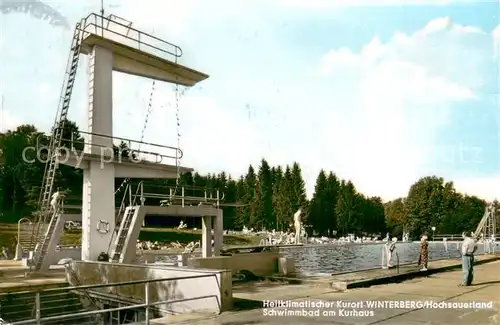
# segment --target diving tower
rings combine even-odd
[[[110,260],[123,262],[126,246],[136,245],[130,236],[137,238],[146,212],[145,208],[132,203],[116,218],[115,203],[115,178],[142,178],[171,179],[194,169],[179,166],[179,160],[183,154],[179,148],[114,137],[112,133],[113,127],[112,72],[116,71],[146,78],[190,87],[208,78],[208,75],[179,64],[178,59],[182,54],[180,47],[133,28],[132,23],[113,15],[105,17],[92,13],[77,24],[73,38],[58,111],[54,125],[49,154],[40,199],[40,216],[38,230],[32,234],[32,241],[38,242],[33,261],[35,271],[48,268],[52,261],[44,257],[57,246],[58,231],[64,211],[54,210],[49,203],[53,192],[55,171],[60,162],[83,170],[82,225],[82,260],[95,261],[103,253],[109,254]],[[67,143],[69,139],[63,139],[62,131],[66,120],[80,54],[87,54],[89,62],[88,79],[87,132],[81,132],[84,138],[82,151],[60,150],[62,141]],[[222,211],[216,206],[211,213],[215,220],[204,219],[204,243],[209,243],[211,227],[207,225],[214,223],[214,238],[222,237]],[[128,143],[130,148],[146,145],[154,147],[154,151],[134,150],[134,154],[125,157],[113,151],[114,139]],[[219,253],[221,244],[217,239],[215,254]],[[167,212],[181,213],[172,205]],[[206,248],[203,255],[211,255],[211,251]],[[43,238],[37,233],[46,228]],[[48,224],[44,229],[40,224]]]
[[[476,229],[474,232],[475,236],[484,238],[485,239],[492,239],[496,240],[497,236],[497,224],[498,226],[497,210],[493,204],[488,204],[485,209],[485,212]]]

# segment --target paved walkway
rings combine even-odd
[[[457,287],[462,275],[460,270],[441,273],[396,284],[382,285],[359,289],[351,289],[345,292],[332,292],[323,286],[301,285],[285,285],[269,287],[256,287],[252,295],[246,294],[256,300],[282,300],[291,299],[295,302],[307,301],[312,302],[331,303],[335,306],[331,308],[323,308],[318,312],[330,311],[330,316],[312,316],[308,317],[294,316],[265,316],[266,312],[284,312],[286,308],[264,309],[257,309],[246,311],[224,313],[214,317],[202,317],[195,320],[179,321],[174,324],[208,325],[281,324],[323,324],[342,325],[375,324],[402,324],[406,325],[427,324],[451,324],[455,325],[464,324],[495,324],[500,323],[500,315],[498,309],[500,305],[500,261],[476,266],[475,271],[475,283],[470,287]],[[351,307],[344,308],[345,311],[364,311],[368,316],[348,316],[337,306],[337,302],[382,301],[416,301],[423,302],[428,300],[451,303],[456,302],[492,302],[493,308],[488,309],[474,308],[442,308],[428,309],[410,308],[386,308],[374,309],[367,306]],[[319,308],[308,307],[304,310],[313,311]],[[299,293],[304,298],[294,299]],[[288,310],[300,310],[301,308],[290,309]],[[237,298],[239,293],[234,293]],[[175,320],[171,319],[169,323]]]

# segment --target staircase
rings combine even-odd
[[[82,39],[83,37],[82,28],[85,24],[85,20],[82,21],[76,25],[72,40],[69,57],[66,68],[65,79],[57,113],[55,122],[52,130],[53,134],[51,138],[48,155],[48,160],[45,169],[44,176],[39,201],[39,207],[40,211],[36,226],[34,227],[30,246],[35,246],[43,234],[42,230],[42,226],[50,216],[51,220],[49,222],[48,229],[43,240],[43,244],[38,248],[42,250],[35,253],[35,265],[41,266],[46,253],[43,249],[46,249],[51,236],[59,215],[58,213],[51,213],[50,204],[51,197],[58,164],[58,149],[61,145],[64,128],[68,113],[74,84],[80,56]]]
[[[28,251],[32,250],[31,243],[31,234],[33,230],[33,225],[31,224],[22,224],[20,225],[19,234],[19,238],[17,239],[23,250],[23,253],[27,255]]]
[[[37,225],[37,227],[40,227],[40,234],[37,239],[32,242],[32,237],[33,229],[35,225],[32,224],[30,225],[25,224],[21,226],[19,234],[19,243],[20,243],[23,250],[24,257],[25,255],[26,257],[29,251],[34,251],[34,250],[36,243],[40,242],[42,238],[42,235],[46,233],[47,228],[47,224]]]
[[[86,311],[82,302],[79,294],[71,292],[42,292],[40,294],[40,310],[42,318],[47,317],[71,314]],[[15,293],[0,295],[0,318],[7,322],[13,322],[29,320],[35,318],[33,307],[35,304],[35,292],[24,292],[22,293]],[[90,318],[82,318],[78,319],[73,319],[61,320],[50,322],[43,322],[43,324],[80,324],[84,322],[88,322]]]
[[[121,224],[117,234],[110,259],[113,262],[123,263],[123,252],[125,248],[126,241],[129,235],[130,227],[132,223],[134,217],[139,210],[139,206],[128,206],[125,210]]]

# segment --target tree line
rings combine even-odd
[[[452,183],[435,176],[423,177],[411,186],[406,197],[384,203],[380,197],[369,197],[359,192],[351,181],[339,178],[333,171],[320,170],[312,197],[308,200],[300,165],[296,162],[283,166],[272,166],[263,158],[258,166],[249,166],[245,175],[235,178],[223,172],[217,174],[201,175],[195,172],[181,175],[178,185],[193,189],[193,196],[203,196],[200,192],[194,193],[196,188],[207,189],[211,196],[215,193],[212,189],[217,189],[224,194],[224,201],[237,204],[222,207],[224,215],[224,229],[241,229],[245,226],[249,228],[290,231],[294,212],[301,207],[303,211],[302,220],[309,234],[317,236],[344,236],[351,233],[360,236],[385,236],[386,231],[397,237],[407,230],[414,238],[436,226],[438,233],[454,234],[475,228],[484,212],[486,202],[474,196],[464,195],[456,191]],[[22,159],[23,149],[27,147],[39,147],[48,145],[50,138],[32,125],[21,125],[15,129],[0,133],[0,146],[2,153],[0,171],[0,222],[16,222],[19,218],[28,216],[36,209],[45,167],[44,163],[38,160],[30,162]],[[82,170],[60,164],[56,176],[56,187],[64,189],[69,196],[82,198]],[[67,121],[63,134],[63,146],[83,149],[83,140],[75,123]],[[167,193],[166,186],[174,187],[176,180],[144,180],[146,186],[161,188]],[[114,150],[125,156],[132,154],[125,143],[120,143]],[[124,179],[116,179],[117,205],[121,202],[123,194],[119,189]],[[35,151],[28,153],[30,160],[34,159]],[[146,204],[159,204],[159,200],[155,202]]]

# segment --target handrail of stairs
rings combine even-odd
[[[61,321],[66,319],[92,316],[117,311],[144,308],[146,312],[146,324],[150,324],[151,316],[151,310],[165,304],[176,303],[204,299],[219,299],[216,295],[212,294],[196,296],[189,298],[184,298],[169,300],[168,298],[164,300],[151,301],[150,290],[150,285],[156,283],[174,281],[187,280],[213,277],[217,282],[217,274],[213,273],[205,273],[207,274],[194,275],[179,277],[173,277],[154,279],[146,279],[131,281],[125,281],[113,283],[83,285],[59,288],[53,288],[42,290],[44,293],[77,290],[87,290],[101,288],[118,287],[132,285],[144,285],[144,303],[134,304],[126,306],[114,308],[106,308],[57,316],[43,317],[38,312],[35,319],[13,322],[12,325],[23,325],[36,323],[39,324],[47,322]],[[36,297],[35,306],[40,306],[40,290],[35,292]]]
[[[126,202],[127,194],[129,194],[130,190],[130,184],[127,184],[125,189],[123,197],[118,211],[116,215],[116,218],[115,223],[118,224],[121,222],[120,218],[125,209],[127,205]]]
[[[121,203],[118,211],[115,217],[115,227],[112,234],[108,247],[108,254],[115,239],[118,233],[120,225],[122,221],[126,207],[129,206],[134,206],[136,203],[137,197],[141,188],[142,180],[138,185],[135,195],[132,195],[132,186],[128,183],[127,183]],[[127,199],[128,196],[128,201]]]
[[[67,273],[73,280],[76,285],[74,289],[78,292],[81,292],[90,303],[95,310],[100,310],[101,308],[95,299],[88,293],[86,289],[79,289],[78,287],[82,286],[82,283],[80,282],[76,273],[69,265],[69,263],[65,263],[65,269]],[[37,304],[35,304],[32,311],[32,317],[36,317],[37,314]],[[38,310],[39,313],[41,311],[39,310]]]
[[[68,273],[72,278],[76,284],[77,287],[82,286],[82,284],[73,268],[69,267],[69,263],[65,265],[65,268]],[[96,300],[89,294],[87,290],[83,289],[78,290],[77,288],[76,291],[82,292],[84,295],[95,309],[100,309],[100,307]]]
[[[126,199],[130,191],[130,184],[127,183],[120,206],[115,216],[115,227],[113,230],[112,235],[110,241],[108,245],[108,254],[114,241],[119,229],[119,225],[121,221],[123,212],[124,212],[127,205],[126,203]]]

